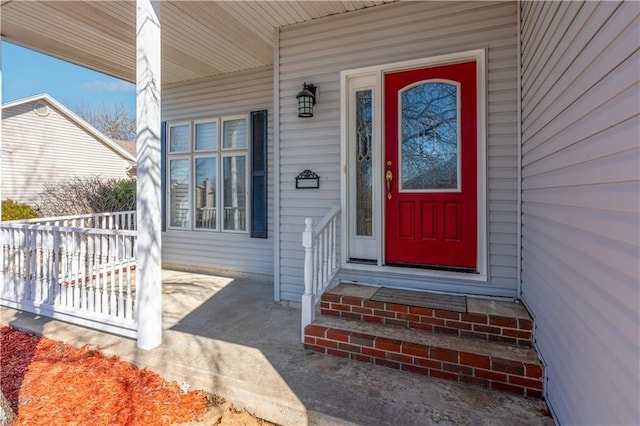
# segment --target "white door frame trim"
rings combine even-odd
[[[341,267],[345,269],[366,270],[377,270],[381,272],[390,272],[395,271],[419,276],[445,278],[469,281],[489,282],[487,219],[487,149],[486,138],[487,134],[486,75],[486,48],[453,53],[418,59],[342,71],[340,75],[340,104],[341,174],[341,205],[343,214],[341,220]],[[382,107],[384,103],[383,77],[384,73],[476,60],[477,104],[477,269],[477,274],[424,269],[384,266],[383,215],[382,191],[381,174],[383,158],[381,154],[384,125],[382,121]],[[377,162],[374,166],[374,191],[378,191],[378,196],[374,198],[374,212],[378,212],[375,221],[374,235],[379,235],[377,265],[371,265],[348,263],[349,251],[349,220],[348,203],[349,191],[348,172],[349,162],[347,141],[349,125],[348,120],[349,103],[348,88],[349,79],[367,75],[376,75],[376,96],[374,96],[374,149],[377,153]]]

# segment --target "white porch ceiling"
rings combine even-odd
[[[161,1],[163,83],[171,83],[269,65],[273,63],[273,37],[275,28],[383,4],[395,0],[364,0],[354,1]],[[2,39],[130,82],[135,81],[135,1],[36,1],[2,0],[0,13]]]

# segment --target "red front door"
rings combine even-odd
[[[476,269],[477,247],[477,117],[476,89],[476,62],[468,62],[385,74],[385,260],[387,264],[398,264],[453,268]]]

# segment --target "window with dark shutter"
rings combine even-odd
[[[252,164],[251,177],[252,181],[251,190],[251,227],[250,234],[252,238],[267,238],[267,110],[251,111],[251,150]]]

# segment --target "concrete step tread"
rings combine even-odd
[[[513,301],[486,299],[467,296],[467,309],[469,314],[482,314],[492,316],[504,317],[520,319],[530,319],[530,316],[525,307],[520,303]],[[363,284],[354,284],[342,283],[325,294],[335,294],[335,295],[356,297],[366,299],[370,299],[380,287]]]
[[[319,316],[312,325],[346,331],[360,334],[433,347],[437,347],[452,350],[531,364],[541,364],[533,349],[513,346],[492,342],[434,333],[379,324],[329,316]]]

